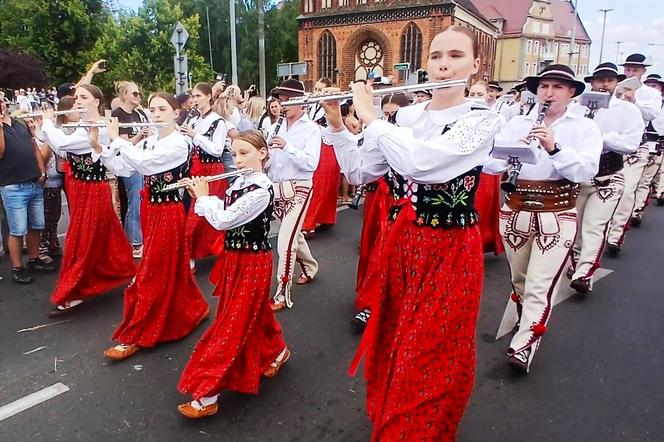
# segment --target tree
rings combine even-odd
[[[3,49],[0,52],[0,66],[3,66],[0,70],[0,84],[4,88],[18,89],[28,87],[45,87],[49,86],[48,80],[42,64],[40,60],[33,56],[25,53],[16,52]]]

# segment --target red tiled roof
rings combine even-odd
[[[503,28],[503,35],[508,36],[521,34],[529,11],[534,0],[472,0],[479,10],[487,19],[492,20],[501,19],[505,21]],[[557,37],[570,37],[572,28],[574,15],[572,12],[572,6],[569,1],[561,0],[551,0],[551,9],[553,17],[555,33]],[[578,20],[576,30],[576,39],[580,41],[591,41],[581,21],[582,20]],[[570,34],[566,32],[569,30]]]

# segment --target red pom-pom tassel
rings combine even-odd
[[[511,300],[516,303],[520,302],[520,297],[514,292],[512,292],[511,296]]]
[[[285,275],[281,277],[281,281],[284,285],[285,284],[289,281],[289,277],[286,275]]]
[[[541,324],[537,324],[532,327],[532,332],[533,330],[534,335],[538,337],[543,335],[544,334],[545,334],[547,329],[545,325],[540,323]]]

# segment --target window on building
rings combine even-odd
[[[332,0],[321,0],[321,9],[331,8],[332,6]]]
[[[532,40],[527,40],[527,54],[532,54]]]
[[[348,6],[349,2],[349,0],[339,0],[339,5],[342,6]]]
[[[533,49],[534,47],[533,53],[535,54],[539,54],[540,47],[540,43],[539,41],[535,41],[534,44]]]
[[[357,4],[366,4],[367,2],[367,0],[357,0]]]
[[[557,42],[553,44],[553,50],[554,56],[557,56],[558,52],[558,49],[559,45]]]
[[[577,44],[575,44],[575,48],[574,51],[575,53],[579,53],[579,45]]]
[[[542,34],[549,34],[549,25],[548,23],[544,23],[543,25],[542,23]]]
[[[314,2],[314,0],[304,0],[304,13],[309,13],[313,12]]]
[[[321,36],[318,45],[318,55],[319,77],[327,77],[331,79],[335,82],[335,76],[337,64],[336,63],[336,41],[331,32],[326,30]]]
[[[580,71],[579,73],[583,75],[587,74],[588,73],[587,70],[587,65],[581,65],[580,67]]]
[[[401,50],[401,62],[409,62],[411,71],[421,68],[422,48],[422,34],[419,28],[416,24],[411,22],[405,28],[401,36],[401,42],[400,46]]]
[[[571,68],[573,71],[576,76],[578,74],[577,69],[577,64],[573,64],[572,63]]]
[[[525,66],[524,76],[529,76],[530,74],[530,63],[526,61]]]

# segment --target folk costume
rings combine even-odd
[[[640,182],[649,160],[649,151],[645,136],[636,152],[625,157],[623,173],[625,185],[623,194],[614,215],[607,239],[607,249],[611,255],[616,256],[620,251],[624,242],[625,234],[629,227],[629,223],[636,204],[636,196]],[[655,89],[644,84],[634,92],[636,104],[641,112],[645,127],[657,117],[661,108],[661,94]],[[638,54],[633,54],[627,57],[626,62],[621,66],[630,65],[650,66],[645,62],[645,56]]]
[[[603,147],[597,175],[590,180],[581,182],[576,204],[578,230],[573,249],[571,266],[567,273],[572,278],[571,287],[583,295],[592,290],[593,275],[599,267],[605,246],[606,237],[610,224],[623,192],[624,187],[623,168],[623,155],[633,154],[640,144],[643,127],[643,122],[639,109],[633,104],[612,96],[609,102],[609,107],[593,111],[581,106],[573,106],[573,111],[594,120],[602,131]],[[594,78],[615,77],[621,82],[625,77],[618,73],[617,67],[611,63],[601,63],[590,76],[585,78],[585,82],[590,83]]]
[[[162,138],[154,135],[135,145],[119,137],[101,151],[101,161],[117,176],[132,176],[138,173],[144,176],[144,186],[140,211],[144,240],[143,257],[135,279],[125,291],[123,319],[112,337],[119,345],[108,350],[105,355],[112,359],[125,359],[140,348],[151,347],[163,342],[180,339],[191,333],[196,326],[209,315],[209,308],[189,268],[189,255],[185,235],[186,219],[180,190],[164,190],[166,186],[189,176],[190,158],[190,146],[185,136],[176,130]]]
[[[220,298],[215,320],[199,341],[182,375],[178,388],[194,397],[194,402],[179,406],[181,413],[188,417],[200,417],[217,412],[217,399],[221,391],[226,390],[257,394],[261,376],[273,377],[290,355],[285,345],[280,327],[269,304],[272,272],[272,254],[268,236],[273,208],[273,192],[272,183],[264,173],[256,172],[237,178],[227,191],[224,202],[215,196],[200,197],[196,202],[194,211],[216,229],[226,231],[223,259],[218,259],[210,278],[216,286],[214,295]]]
[[[536,164],[523,164],[515,192],[507,192],[504,205],[500,212],[500,226],[510,271],[513,290],[510,298],[516,303],[519,315],[518,330],[511,341],[508,353],[508,362],[523,371],[528,371],[551,314],[555,294],[577,232],[577,217],[575,202],[578,190],[578,183],[590,180],[597,174],[602,145],[601,133],[595,122],[571,111],[569,105],[566,112],[549,126],[554,134],[557,149],[551,153],[542,152]],[[537,119],[537,111],[527,115],[513,117],[496,137],[496,145],[501,140],[513,142],[527,138]],[[563,65],[551,65],[543,70],[540,76],[527,77],[528,89],[535,94],[541,79],[557,79],[573,84],[578,95],[585,89],[584,83],[577,81],[571,69]],[[506,160],[490,158],[485,165],[484,172],[496,174],[506,172],[510,166]]]
[[[52,148],[56,155],[66,155],[67,159],[65,181],[70,217],[70,221],[64,247],[64,253],[59,277],[54,291],[51,296],[51,302],[57,306],[50,314],[54,316],[68,311],[83,300],[105,293],[115,287],[126,284],[136,272],[130,246],[112,206],[111,191],[106,176],[106,167],[98,160],[93,160],[88,131],[78,127],[73,133],[67,134],[47,120],[43,122],[39,136]],[[100,138],[103,142],[109,139],[104,129],[100,129]]]
[[[275,199],[274,218],[281,221],[277,244],[279,259],[277,274],[277,289],[272,301],[272,306],[275,311],[285,307],[292,308],[291,292],[292,282],[295,265],[299,263],[302,273],[302,277],[307,282],[312,280],[318,271],[318,263],[313,257],[301,230],[312,196],[312,177],[319,163],[321,147],[320,127],[304,113],[298,120],[291,124],[284,118],[282,124],[276,123],[271,127],[267,140],[277,135],[287,141],[283,149],[272,148],[267,166],[267,173],[270,179],[274,183]],[[285,80],[282,85],[274,90],[273,94],[295,97],[304,95],[304,85],[296,80]]]
[[[191,123],[196,134],[192,140],[194,151],[191,163],[191,176],[207,176],[220,174],[225,172],[222,155],[223,156],[227,140],[228,127],[226,122],[220,115],[213,111],[209,111],[206,115],[202,115],[193,119]],[[189,209],[186,228],[186,233],[191,252],[191,259],[195,260],[217,254],[217,241],[223,241],[223,233],[215,229],[201,217],[195,214],[192,205]],[[227,185],[225,180],[210,182],[210,194],[223,198]]]
[[[374,424],[372,440],[453,440],[472,389],[475,366],[475,329],[479,306],[483,270],[482,247],[473,200],[479,181],[481,165],[491,148],[491,141],[500,124],[500,117],[487,110],[470,110],[474,105],[468,102],[445,110],[427,111],[428,102],[400,109],[397,113],[397,127],[383,121],[374,121],[364,132],[365,140],[361,150],[348,130],[336,133],[328,129],[324,136],[333,144],[343,172],[352,184],[370,183],[383,176],[387,180],[394,199],[384,234],[380,234],[377,256],[372,262],[376,267],[364,285],[370,292],[371,317],[351,369],[353,374],[360,359],[365,354],[365,375],[367,379],[367,411]]]

